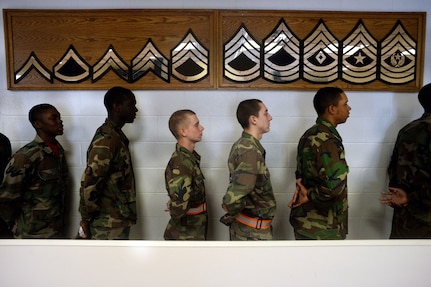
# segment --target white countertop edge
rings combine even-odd
[[[110,247],[176,247],[174,248],[185,247],[189,248],[192,247],[202,248],[217,247],[227,248],[234,247],[287,247],[337,247],[382,246],[431,246],[431,240],[341,240],[311,240],[313,241],[303,240],[298,241],[292,240],[253,241],[247,241],[243,242],[237,241],[183,241],[129,240],[80,240],[66,239],[62,240],[44,239],[0,239],[0,247],[11,246],[67,246]]]

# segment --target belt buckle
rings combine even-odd
[[[261,228],[262,230],[263,219],[258,218],[256,222],[256,229],[260,230]]]

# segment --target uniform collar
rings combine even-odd
[[[250,140],[262,153],[263,154],[265,154],[265,150],[258,139],[257,139],[250,134],[244,131],[242,133],[242,137]]]
[[[45,153],[51,154],[52,153],[54,154],[53,150],[52,150],[46,142],[37,134],[35,135],[34,141],[40,145]],[[63,150],[61,146],[58,142],[57,139],[55,144],[58,145],[60,153]]]
[[[200,156],[196,151],[190,152],[189,150],[182,146],[177,143],[176,144],[176,150],[179,154],[188,158],[194,162],[200,163],[199,162],[201,157]]]
[[[325,126],[334,134],[341,140],[341,137],[336,129],[333,124],[329,121],[321,117],[318,117],[316,121],[317,124],[321,124]]]

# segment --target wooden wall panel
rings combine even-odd
[[[132,83],[126,82],[111,71],[99,80],[92,83],[91,78],[79,83],[67,83],[54,79],[52,84],[34,70],[17,84],[14,80],[14,74],[25,62],[33,51],[43,65],[51,71],[56,63],[61,59],[71,44],[89,65],[94,65],[112,45],[119,56],[130,66],[131,61],[140,51],[150,39],[163,55],[169,59],[171,50],[178,45],[190,29],[208,50],[215,51],[215,39],[214,30],[215,24],[214,11],[196,10],[5,10],[4,15],[7,50],[8,76],[8,88],[13,89],[106,89],[115,84],[126,86],[133,89],[210,89],[215,87],[214,74],[214,56],[210,54],[209,76],[198,82],[190,83],[183,83],[171,77],[169,83],[151,73],[147,73],[143,78]]]
[[[199,89],[314,90],[327,85],[336,85],[346,90],[407,91],[416,91],[422,86],[426,12],[358,12],[250,10],[44,10],[7,9],[3,11],[5,35],[8,89],[16,90],[35,89],[80,89],[107,89],[114,85],[120,85],[135,89],[180,89],[184,90]],[[381,76],[384,69],[380,65],[375,66],[377,78],[373,80],[363,80],[359,77],[353,78],[356,83],[341,77],[345,74],[344,55],[337,56],[340,64],[331,70],[336,70],[337,78],[311,80],[304,74],[318,73],[305,64],[307,55],[298,55],[298,73],[289,80],[278,80],[273,74],[269,78],[265,76],[266,61],[263,48],[255,51],[254,67],[249,67],[254,76],[245,80],[232,79],[227,72],[233,59],[226,59],[226,48],[241,27],[245,28],[249,36],[262,48],[264,41],[282,21],[299,41],[299,47],[305,47],[307,39],[322,22],[334,38],[341,42],[350,36],[360,22],[366,29],[366,33],[376,41],[375,63],[381,61],[380,52],[385,49],[383,41],[397,27],[402,27],[401,40],[414,45],[413,63],[410,63],[410,78],[398,80],[396,75],[388,80]],[[136,77],[132,67],[137,56],[144,47],[148,47],[149,43],[167,60],[164,78],[150,69]],[[112,68],[100,73],[98,65],[110,47],[116,52],[120,65],[116,72],[116,63],[107,57],[105,64],[110,64]],[[80,70],[60,62],[67,55],[74,54],[75,60],[82,63],[84,70]],[[187,53],[189,49],[180,45],[186,36],[190,44],[199,46],[191,49],[192,53]],[[178,65],[194,61],[196,69],[183,70]],[[58,77],[66,67],[69,73],[77,73],[79,77]],[[182,47],[182,52],[173,57],[174,49]],[[239,79],[246,71],[237,70]],[[401,47],[401,55],[410,49]],[[238,50],[237,55],[229,55],[234,58],[242,53]],[[203,52],[197,56],[197,51]]]
[[[386,37],[396,25],[399,20],[412,38],[417,42],[416,59],[416,76],[414,80],[408,83],[400,85],[388,84],[377,80],[367,84],[351,84],[339,79],[330,83],[347,90],[381,90],[404,91],[417,91],[422,85],[423,71],[426,13],[419,13],[355,12],[309,11],[247,11],[221,10],[218,18],[220,43],[226,43],[241,26],[245,26],[256,41],[262,44],[264,38],[268,36],[282,18],[293,33],[300,39],[305,39],[322,20],[337,39],[342,40],[353,30],[360,19],[371,34],[379,41]],[[220,88],[263,89],[277,89],[314,90],[329,84],[327,83],[311,83],[301,79],[288,83],[279,83],[269,82],[261,78],[251,82],[243,83],[234,82],[222,76],[218,78]],[[223,57],[218,58],[219,75],[223,73],[224,64]],[[218,54],[223,55],[223,51]]]

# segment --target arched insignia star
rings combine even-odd
[[[364,64],[363,60],[366,58],[366,57],[362,55],[362,54],[360,50],[358,53],[359,54],[353,57],[356,59],[356,64],[360,64],[358,63]]]

